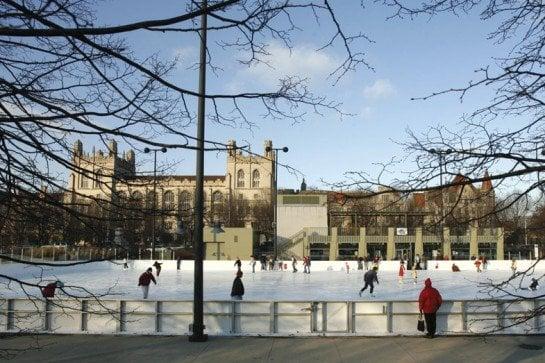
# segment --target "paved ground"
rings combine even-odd
[[[7,349],[26,350],[12,359],[17,362],[99,362],[103,363],[118,362],[162,362],[166,363],[181,362],[314,362],[484,362],[545,362],[545,336],[538,337],[516,336],[492,337],[439,337],[433,340],[411,337],[349,338],[225,338],[211,337],[206,343],[189,343],[186,337],[74,336],[45,335],[36,337],[0,337],[0,351]],[[525,349],[520,344],[537,346],[542,349],[537,350]],[[41,348],[27,349],[38,344]]]

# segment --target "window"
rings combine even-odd
[[[81,175],[81,180],[80,187],[83,189],[88,189],[90,187],[89,182],[89,178],[87,176],[83,175]]]
[[[258,170],[256,169],[255,169],[252,174],[252,187],[255,188],[259,188],[260,184],[260,174]]]
[[[234,242],[237,243],[238,241],[238,235],[235,235],[234,238]]]
[[[181,213],[184,212],[186,213],[190,211],[191,207],[191,197],[190,193],[186,191],[182,191],[179,196],[179,208]]]
[[[243,170],[241,168],[237,173],[237,187],[242,188],[246,187],[245,186],[244,177],[245,179],[245,174]]]
[[[174,202],[174,193],[171,191],[166,191],[163,195],[163,208],[166,210],[174,210],[175,203]]]
[[[103,171],[99,169],[95,173],[95,188],[100,188],[101,186],[102,181],[102,177]]]
[[[213,193],[212,198],[212,203],[215,204],[220,204],[223,200],[223,196],[221,192],[219,191],[217,191]]]

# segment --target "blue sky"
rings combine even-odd
[[[209,72],[208,87],[212,91],[253,90],[267,91],[273,89],[279,76],[291,73],[310,77],[310,84],[315,92],[342,102],[345,111],[355,115],[341,119],[336,114],[308,114],[303,122],[262,120],[262,109],[248,104],[247,115],[257,125],[251,128],[223,126],[211,123],[207,125],[207,138],[224,142],[230,139],[250,142],[254,151],[262,151],[264,139],[272,139],[276,146],[289,146],[290,152],[281,155],[282,161],[303,172],[309,185],[323,187],[321,180],[340,181],[343,173],[350,170],[361,170],[372,174],[378,169],[373,163],[388,161],[391,157],[402,155],[402,150],[393,142],[406,140],[406,128],[422,133],[433,125],[441,124],[454,129],[461,116],[489,100],[492,95],[484,90],[472,93],[461,104],[456,95],[441,96],[428,101],[410,101],[411,97],[423,96],[435,91],[465,85],[471,78],[475,69],[494,62],[493,58],[505,54],[505,45],[498,45],[487,39],[487,35],[494,27],[494,23],[481,21],[476,13],[462,16],[442,15],[431,19],[423,18],[412,20],[386,20],[393,10],[369,3],[364,10],[359,5],[360,1],[337,0],[331,2],[347,32],[365,32],[375,43],[361,43],[361,49],[366,52],[366,60],[375,68],[374,72],[362,67],[356,72],[348,73],[336,86],[327,76],[344,56],[339,48],[330,48],[320,52],[315,51],[332,31],[325,18],[319,27],[308,14],[294,17],[302,30],[293,37],[293,48],[291,53],[279,42],[270,40],[273,69],[260,66],[248,68],[237,63],[235,52],[212,48],[213,62],[224,69],[217,77]],[[182,60],[170,78],[195,90],[198,74],[186,68],[198,58],[198,40],[193,36],[174,34],[165,36],[158,33],[139,32],[126,38],[139,56],[159,52],[165,59],[178,55]],[[100,3],[97,23],[114,24],[173,15],[181,10],[176,8],[180,2],[170,1],[118,0]],[[195,169],[194,154],[188,151],[166,153],[164,161],[178,161],[175,172],[181,174],[193,174]],[[208,153],[205,168],[207,174],[223,174],[225,166],[224,154]],[[297,188],[302,179],[281,169],[279,177],[279,186]],[[218,34],[210,34],[210,44],[219,39]],[[149,163],[141,169],[150,169]]]

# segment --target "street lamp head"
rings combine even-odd
[[[167,152],[167,148],[166,147],[162,147],[161,150],[162,153],[166,153]]]
[[[147,147],[145,148],[144,149],[144,153],[150,153],[151,150]]]
[[[433,148],[428,150],[430,151],[429,152],[433,154],[437,153],[437,150]]]
[[[265,149],[266,152],[270,152],[272,149],[272,147],[271,146],[267,146]]]
[[[288,147],[283,147],[282,150],[285,154],[286,153],[289,151]]]

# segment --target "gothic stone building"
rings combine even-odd
[[[82,141],[76,141],[73,151],[73,160],[76,168],[70,175],[66,201],[74,205],[87,205],[97,200],[104,200],[106,205],[119,206],[122,200],[142,200],[149,210],[153,201],[154,180],[153,175],[138,173],[136,169],[136,155],[132,149],[119,155],[116,141],[110,141],[107,151],[84,152]],[[266,140],[264,146],[264,153],[260,155],[243,154],[234,141],[228,141],[225,175],[208,175],[204,176],[205,202],[205,209],[210,210],[216,205],[229,202],[245,201],[251,203],[261,201],[270,202],[274,167],[273,169],[274,151],[266,151],[272,149],[272,141]],[[153,210],[164,211],[172,211],[169,218],[163,218],[160,227],[167,232],[175,233],[180,210],[186,214],[187,221],[191,221],[194,199],[196,179],[194,175],[158,175],[155,180],[156,195]],[[212,224],[214,218],[208,214],[207,224]]]

